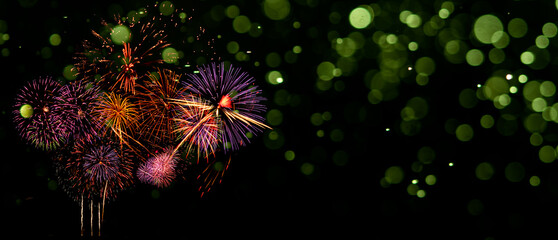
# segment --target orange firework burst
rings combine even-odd
[[[146,18],[145,23],[140,20],[136,21],[133,19],[128,21],[115,17],[116,25],[109,27],[109,24],[103,21],[102,24],[111,34],[91,30],[95,40],[85,40],[82,45],[83,49],[75,58],[76,62],[75,67],[80,77],[88,81],[95,81],[102,89],[124,93],[130,93],[135,94],[136,84],[141,81],[147,76],[149,72],[154,70],[165,62],[161,58],[161,51],[171,45],[166,40],[166,35],[164,31],[155,27],[155,23]],[[115,40],[113,36],[118,32],[124,32],[124,39]]]
[[[174,121],[173,121],[176,104],[173,100],[184,94],[185,89],[180,86],[179,81],[181,75],[169,70],[160,70],[156,73],[149,75],[149,80],[139,87],[137,96],[138,100],[138,104],[141,110],[141,116],[142,121],[141,125],[144,126],[140,131],[142,138],[152,143],[165,144],[175,139],[173,129]]]
[[[93,114],[98,121],[98,124],[104,127],[105,129],[104,133],[111,132],[119,139],[121,144],[126,143],[126,139],[130,138],[133,133],[138,129],[139,125],[138,117],[139,115],[136,105],[127,98],[113,92],[106,93],[100,98],[99,103],[95,106]]]

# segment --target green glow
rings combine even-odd
[[[188,15],[184,12],[182,12],[179,14],[179,18],[183,20],[185,20],[187,16]]]
[[[437,180],[435,175],[429,174],[431,175],[427,175],[425,178],[425,182],[429,185],[433,185],[437,183],[436,182]]]
[[[333,129],[330,133],[330,139],[334,142],[342,142],[344,138],[344,134],[342,130],[338,129]]]
[[[434,73],[436,66],[436,65],[433,59],[429,57],[420,57],[415,63],[415,69],[417,73],[422,73],[428,76]]]
[[[475,107],[478,102],[478,98],[476,96],[476,91],[472,89],[468,88],[464,88],[460,93],[458,98],[459,100],[460,105],[465,108],[471,109],[471,108]]]
[[[475,174],[478,179],[483,180],[487,180],[491,179],[494,173],[494,170],[492,165],[488,162],[483,162],[479,164],[478,164],[475,170]]]
[[[524,122],[524,126],[529,132],[533,133],[538,132],[542,132],[545,130],[546,126],[546,122],[539,113],[531,113],[525,118]]]
[[[473,31],[476,38],[482,43],[486,44],[490,44],[495,42],[499,40],[498,35],[494,36],[496,34],[500,34],[504,29],[502,22],[494,15],[487,14],[480,17],[476,20],[473,27]]]
[[[541,134],[537,132],[533,133],[532,133],[530,137],[530,142],[532,146],[540,146],[542,144],[544,140]]]
[[[60,45],[61,41],[61,36],[58,34],[53,34],[49,37],[49,41],[52,46],[56,46]]]
[[[532,176],[529,180],[530,185],[534,187],[539,186],[540,184],[540,178],[537,176]],[[557,4],[558,2],[558,0],[557,0]]]
[[[250,20],[247,16],[241,15],[236,17],[235,17],[232,24],[233,24],[233,28],[236,32],[241,33],[247,33],[251,28],[251,24],[252,24]]]
[[[558,32],[558,28],[555,23],[549,22],[545,24],[544,24],[542,28],[542,31],[543,35],[549,38],[552,38],[556,36]]]
[[[509,35],[506,33],[502,31],[495,32],[492,36],[491,40],[494,47],[501,49],[507,47],[510,41]]]
[[[449,17],[450,13],[448,9],[443,8],[441,9],[440,9],[438,14],[441,19],[445,19]]]
[[[470,125],[466,124],[461,124],[456,128],[456,132],[455,133],[458,140],[465,142],[470,141],[473,137],[474,133],[473,129]]]
[[[370,8],[361,7],[357,7],[350,12],[349,17],[349,21],[351,25],[352,26],[357,29],[362,29],[368,27],[373,20],[374,16],[374,11]]]
[[[328,81],[332,79],[334,76],[335,65],[333,63],[326,61],[321,63],[320,63],[317,68],[317,73],[319,78],[322,80]]]
[[[311,123],[315,126],[319,126],[324,123],[322,122],[324,121],[320,113],[316,113],[312,114],[310,119]]]
[[[131,33],[128,27],[123,25],[118,25],[113,28],[112,27],[111,36],[111,40],[115,43],[113,44],[122,45],[129,42],[131,38]]]
[[[297,45],[293,47],[292,51],[297,54],[301,53],[302,52],[302,48],[299,46]]]
[[[172,64],[173,63],[177,63],[178,61],[179,56],[178,53],[175,49],[171,47],[166,47],[162,52],[162,58],[164,62]]]
[[[310,163],[306,162],[301,165],[300,170],[304,175],[311,175],[314,171],[314,165]]]
[[[528,51],[526,51],[521,54],[520,59],[522,63],[527,65],[532,64],[535,60],[535,56],[532,52]]]
[[[345,166],[348,162],[349,155],[345,151],[341,150],[339,150],[335,152],[332,157],[334,164],[338,166]]]
[[[337,45],[336,43],[335,48],[338,54],[343,57],[351,57],[357,49],[356,44],[351,38],[338,38],[337,41]]]
[[[494,118],[490,115],[486,114],[488,115],[483,115],[481,118],[480,123],[482,127],[487,129],[492,127],[494,124]]]
[[[283,116],[282,112],[276,109],[271,109],[273,110],[268,111],[266,119],[269,124],[273,126],[277,126],[281,124],[283,120]]]
[[[28,118],[32,117],[34,111],[32,106],[28,104],[25,104],[21,106],[19,110],[20,114],[23,118]]]
[[[266,74],[266,78],[268,82],[269,83],[273,85],[277,85],[283,83],[284,80],[282,74],[278,71],[271,71]]]
[[[523,19],[519,18],[513,18],[508,24],[508,32],[512,37],[516,38],[520,38],[526,35],[526,34],[528,30],[528,26],[526,22]]]
[[[425,164],[429,164],[433,162],[436,156],[436,152],[430,147],[428,146],[424,146],[419,149],[417,153],[417,158],[421,163]]]
[[[418,186],[414,184],[409,184],[407,188],[407,193],[410,195],[416,195],[419,189],[419,186]]]
[[[532,101],[531,105],[532,109],[536,112],[541,112],[547,107],[547,103],[545,99],[541,98],[536,98]]]
[[[284,155],[286,160],[291,161],[295,159],[295,152],[291,150],[287,150]]]
[[[410,42],[408,45],[408,49],[411,51],[415,51],[418,50],[418,43],[414,42]]]
[[[240,48],[238,43],[236,41],[232,41],[228,43],[226,47],[228,52],[231,54],[234,54],[238,52]]]
[[[498,96],[508,93],[509,89],[509,85],[508,81],[504,78],[499,76],[491,76],[486,82],[484,86],[482,86],[483,93],[485,97],[491,100],[493,100]]]
[[[240,12],[238,6],[234,5],[229,5],[225,10],[225,15],[230,18],[233,19],[238,16],[239,16]]]
[[[470,49],[466,54],[466,60],[469,65],[474,66],[479,66],[483,63],[484,59],[484,55],[483,54],[480,50],[476,49]]]
[[[265,59],[267,65],[271,68],[275,68],[279,66],[281,62],[281,57],[278,53],[274,52],[272,52],[268,54]]]
[[[542,96],[546,97],[550,97],[554,95],[556,91],[556,87],[554,83],[551,81],[545,81],[540,84],[540,92]]]
[[[289,14],[291,9],[289,1],[285,0],[265,0],[263,4],[263,8],[265,15],[269,18],[273,20],[281,20],[286,18]]]
[[[390,184],[396,184],[400,183],[403,179],[404,177],[404,173],[401,167],[397,166],[392,166],[385,170],[385,175],[384,179]]]
[[[543,35],[539,35],[535,40],[535,43],[538,48],[544,49],[544,48],[548,47],[549,43],[549,39],[547,37]]]
[[[540,97],[542,96],[540,92],[540,82],[536,81],[528,81],[523,88],[523,95],[525,99],[529,101],[533,101],[535,98]],[[521,82],[521,75],[519,78]]]
[[[511,182],[519,182],[524,178],[525,174],[525,170],[522,164],[518,162],[511,162],[506,166],[505,171],[505,177]]]
[[[163,16],[168,16],[172,14],[173,14],[175,8],[173,4],[169,1],[163,1],[159,6],[159,10]]]
[[[76,75],[78,74],[77,70],[75,69],[73,65],[68,65],[64,67],[63,72],[63,76],[68,80],[72,80],[76,79]]]
[[[539,158],[542,162],[546,163],[550,163],[554,161],[556,158],[556,153],[555,148],[549,145],[545,145],[539,149]]]
[[[408,26],[408,27],[413,28],[417,28],[422,24],[422,20],[420,16],[416,14],[410,14],[406,17],[405,21]]]
[[[505,53],[502,49],[496,48],[494,48],[489,51],[489,60],[494,64],[498,64],[503,63],[506,57]]]
[[[424,198],[426,195],[426,191],[422,189],[421,189],[417,191],[416,196],[420,198]]]

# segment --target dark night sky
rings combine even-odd
[[[557,162],[543,163],[539,158],[540,147],[557,145],[557,122],[541,120],[544,126],[537,131],[527,129],[529,116],[541,116],[523,96],[524,85],[518,83],[518,76],[525,73],[531,81],[550,81],[556,83],[557,72],[558,40],[549,36],[549,46],[536,53],[549,56],[542,67],[522,63],[519,56],[535,43],[545,22],[557,23],[558,10],[553,1],[452,1],[454,8],[442,27],[433,36],[426,36],[422,28],[431,17],[438,16],[444,1],[367,1],[290,0],[289,14],[283,20],[271,20],[263,10],[265,1],[196,1],[174,0],[175,7],[189,13],[193,18],[190,26],[204,26],[206,38],[215,38],[216,55],[241,67],[255,77],[264,92],[269,110],[274,109],[281,113],[282,119],[273,130],[284,142],[269,140],[271,130],[267,130],[234,155],[231,166],[221,183],[201,199],[191,183],[180,181],[165,190],[138,183],[106,206],[103,233],[105,237],[172,236],[210,236],[217,235],[260,236],[260,230],[287,236],[303,233],[314,238],[332,233],[401,237],[411,235],[419,238],[446,237],[447,233],[468,235],[473,239],[497,239],[527,232],[534,234],[548,232],[556,226],[558,191]],[[0,4],[0,21],[6,21],[9,38],[0,45],[0,66],[3,84],[0,90],[0,137],[2,152],[3,217],[9,222],[1,227],[7,237],[16,234],[38,236],[79,236],[79,205],[71,200],[57,184],[49,153],[34,149],[19,137],[12,122],[13,100],[17,92],[27,81],[46,75],[61,79],[64,67],[69,65],[82,40],[91,37],[90,29],[99,27],[99,19],[110,19],[114,11],[126,13],[147,6],[151,1],[10,1],[2,0]],[[497,16],[508,33],[510,19],[523,18],[528,26],[527,34],[521,38],[510,37],[510,43],[502,49],[506,57],[499,62],[488,57],[493,45],[479,43],[473,31],[475,20],[486,14]],[[394,33],[403,49],[398,49],[402,62],[397,83],[381,90],[385,98],[395,92],[393,99],[374,104],[370,100],[372,75],[383,68],[390,56],[374,39]],[[491,86],[487,79],[507,73],[514,74],[510,84],[520,89],[515,95],[508,92],[511,104],[500,109],[490,100],[475,100],[472,107],[464,107],[459,97],[465,88],[477,91],[477,84]],[[238,6],[240,13],[261,26],[262,33],[258,36],[235,32],[232,19],[223,13],[231,5]],[[372,24],[364,29],[355,29],[349,22],[349,13],[363,3],[371,5],[376,15]],[[440,43],[445,28],[466,47],[457,63],[449,61]],[[427,114],[408,123],[402,111],[414,97],[426,101]],[[417,83],[417,60],[426,56],[434,61],[435,70],[424,87]],[[340,47],[354,31],[364,38],[363,46],[342,60]],[[327,60],[344,71],[329,81],[320,80],[316,68]],[[400,12],[408,10],[422,17],[422,25],[414,29],[400,21]],[[466,60],[467,49],[478,49],[484,53],[484,62],[479,66],[471,66]],[[405,174],[399,183],[385,184],[386,171],[395,166]],[[240,60],[226,49],[231,40],[238,42],[241,52],[251,51],[247,61]],[[464,124],[472,127],[474,134],[470,141],[459,141],[456,127]],[[420,162],[416,156],[425,145],[434,150],[436,156],[431,163]],[[270,71],[280,71],[285,82],[274,86],[265,78]],[[484,129],[479,121],[484,114],[495,118],[494,127]],[[60,34],[62,41],[59,46],[50,46],[49,37],[54,33]],[[493,171],[485,181],[479,174],[480,166],[487,166]],[[185,38],[175,29],[169,33],[169,40],[179,42]],[[273,66],[265,59],[278,52],[280,63]],[[286,57],[296,45],[302,49],[293,60]],[[410,51],[407,46],[412,41],[419,43],[419,51]],[[434,185],[427,184],[425,178],[430,175],[437,177]],[[532,144],[533,136],[542,136],[543,144]],[[550,107],[555,102],[552,94],[544,98]],[[287,150],[296,153],[293,161],[285,158]],[[533,187],[532,176],[540,178],[540,184]],[[44,48],[49,48],[53,55],[44,58]],[[427,194],[419,198],[414,185]]]

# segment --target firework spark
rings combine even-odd
[[[108,181],[117,176],[119,168],[120,160],[116,150],[108,146],[99,146],[93,148],[87,153],[83,156],[83,166],[86,177],[87,176],[91,179],[101,183]]]
[[[61,85],[50,77],[34,79],[21,89],[15,100],[14,121],[16,124],[16,128],[22,137],[24,139],[39,149],[50,150],[57,148],[67,137],[67,126],[58,110],[58,103],[57,99],[60,95]]]
[[[261,96],[261,91],[254,83],[255,79],[239,68],[235,68],[231,67],[226,69],[224,63],[218,64],[213,63],[199,68],[199,74],[189,74],[187,80],[187,86],[191,92],[210,102],[217,117],[219,118],[221,131],[221,138],[225,151],[229,151],[228,146],[234,150],[238,150],[240,146],[244,146],[249,140],[245,133],[257,134],[265,128],[271,128],[263,123],[264,119],[260,114],[265,113],[266,107],[261,103],[266,99]]]
[[[197,180],[199,185],[198,190],[201,194],[201,198],[206,193],[210,191],[212,187],[216,184],[220,184],[225,173],[228,169],[231,161],[230,155],[229,158],[226,162],[214,160],[204,168],[204,170],[197,176]]]
[[[151,184],[158,187],[165,187],[169,186],[176,176],[175,169],[179,158],[173,152],[171,147],[163,152],[157,153],[143,164],[139,168],[137,174],[138,179],[143,182]]]

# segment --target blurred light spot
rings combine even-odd
[[[162,52],[162,57],[163,61],[170,64],[177,63],[179,58],[179,55],[175,48],[170,47],[166,47]]]
[[[311,175],[314,171],[314,165],[310,163],[306,162],[301,165],[300,170],[304,175]]]
[[[324,61],[319,64],[316,71],[317,71],[318,77],[322,80],[328,81],[332,79],[334,76],[335,65],[333,63],[326,61]]]
[[[540,178],[537,176],[532,176],[529,180],[530,185],[534,187],[539,186],[540,184]]]
[[[519,18],[513,18],[508,24],[508,32],[511,36],[515,38],[519,38],[524,37],[528,30],[528,26],[527,24],[523,19]]]
[[[528,51],[524,51],[520,56],[520,59],[522,63],[527,65],[532,64],[535,60],[535,56],[532,52]]]
[[[445,19],[449,17],[450,13],[447,9],[443,8],[441,9],[440,9],[438,14],[441,19]]]
[[[494,15],[487,14],[478,18],[475,22],[473,27],[473,31],[476,38],[482,43],[486,44],[490,44],[495,42],[500,39],[497,37],[492,37],[496,34],[500,34],[504,30],[502,22]]]
[[[553,146],[545,145],[539,149],[539,158],[542,162],[546,163],[550,163],[554,161],[556,158],[556,152]]]
[[[506,56],[505,52],[501,49],[497,48],[494,48],[489,51],[489,60],[494,64],[499,64],[505,61]]]
[[[424,198],[426,195],[426,191],[422,189],[421,189],[416,192],[416,196],[420,198]]]
[[[530,141],[531,145],[536,146],[540,146],[542,144],[544,140],[541,134],[537,132],[533,133],[532,133],[530,137]]]
[[[518,81],[521,83],[526,83],[528,81],[528,77],[526,75],[522,74],[518,77]]]
[[[435,69],[435,63],[433,59],[429,57],[420,57],[415,63],[415,67],[414,67],[417,72],[418,73],[422,73],[426,75],[430,75],[434,73]]]
[[[234,54],[238,52],[240,48],[238,43],[236,41],[232,41],[226,44],[228,45],[226,46],[227,50],[230,54]]]
[[[487,114],[482,116],[480,122],[482,127],[487,129],[492,127],[494,124],[494,118],[490,115]]]
[[[547,103],[545,99],[538,97],[533,100],[531,104],[532,109],[536,112],[541,112],[547,107]]]
[[[384,177],[388,184],[397,184],[401,182],[403,180],[404,174],[403,170],[398,166],[392,166],[385,170],[385,177]]]
[[[273,126],[277,126],[281,124],[283,120],[283,115],[280,110],[275,109],[271,109],[273,110],[268,111],[266,119],[269,124]]]
[[[478,102],[478,98],[476,96],[476,91],[472,89],[468,88],[464,88],[460,93],[458,98],[459,100],[460,105],[465,108],[471,109],[471,108],[475,107]]]
[[[241,33],[247,33],[251,28],[251,24],[252,24],[250,20],[247,16],[241,15],[236,17],[235,17],[232,24],[233,24],[233,28],[236,32]]]
[[[58,184],[56,180],[49,180],[48,183],[48,189],[52,191],[54,191],[58,188]]]
[[[323,119],[320,113],[315,113],[311,115],[311,119],[310,120],[313,125],[318,126],[322,124],[323,123]]]
[[[507,79],[505,80],[510,80],[514,77],[513,76],[512,74],[506,74],[505,78]]]
[[[284,156],[286,160],[291,161],[295,159],[295,152],[291,150],[287,150],[284,155]]]
[[[503,77],[495,76],[491,76],[486,82],[484,86],[482,86],[482,89],[485,97],[493,101],[496,97],[509,92],[509,84],[507,80],[506,81]]]
[[[518,162],[511,162],[506,166],[505,171],[505,177],[511,182],[519,182],[523,179],[525,174],[525,170],[522,164]]]
[[[21,106],[19,110],[20,114],[23,118],[30,118],[33,114],[34,111],[32,106],[28,104],[25,104]]]
[[[297,54],[301,53],[302,52],[302,48],[300,46],[296,45],[297,46],[294,46],[292,51]]]
[[[433,162],[436,156],[436,152],[430,147],[428,146],[424,146],[420,148],[417,153],[417,158],[421,163],[425,164],[429,164]]]
[[[551,22],[548,22],[543,25],[542,30],[543,35],[549,38],[551,38],[555,37],[558,31],[557,25]]]
[[[240,14],[240,10],[239,10],[238,6],[234,5],[229,5],[225,10],[225,15],[230,18],[233,19],[239,15]]]
[[[467,209],[470,215],[477,216],[481,214],[484,210],[484,206],[482,202],[480,200],[476,199],[472,199],[467,205]]]
[[[279,54],[275,52],[268,53],[265,59],[267,65],[272,68],[275,68],[279,66],[281,62],[281,58]]]
[[[416,195],[419,189],[419,186],[418,186],[414,184],[409,184],[407,187],[407,193],[410,195]]]
[[[60,45],[61,41],[61,36],[58,34],[52,34],[49,38],[49,42],[52,46],[56,46]]]
[[[408,27],[413,28],[417,28],[422,24],[422,20],[420,16],[416,14],[410,14],[406,17],[405,21],[408,26]]]
[[[437,184],[436,183],[437,180],[435,175],[429,174],[431,175],[427,175],[425,179],[426,184],[431,185]]]
[[[332,157],[333,161],[334,164],[338,166],[344,166],[347,164],[349,156],[348,156],[347,152],[342,150],[339,150],[335,152]]]
[[[494,169],[490,163],[488,162],[481,162],[483,163],[479,163],[479,164],[475,170],[475,177],[476,175],[478,179],[483,180],[489,180],[494,174]]]
[[[556,88],[555,84],[551,81],[545,81],[540,84],[540,91],[542,96],[547,97],[551,97],[555,94],[556,90]]]
[[[470,125],[466,124],[462,124],[458,126],[455,133],[456,133],[456,135],[457,139],[464,142],[469,141],[472,139],[474,134],[473,129]]]
[[[474,66],[479,66],[483,63],[484,59],[484,55],[483,55],[482,51],[481,51],[477,49],[470,49],[466,54],[466,60],[469,65]]]
[[[266,78],[269,83],[273,85],[275,85],[283,83],[284,80],[282,74],[278,71],[271,71],[266,74]]]
[[[349,18],[350,25],[357,29],[361,29],[365,28],[370,25],[371,22],[373,21],[374,15],[372,8],[358,7],[350,11]]]
[[[411,51],[415,51],[418,50],[418,43],[414,42],[410,42],[408,45],[408,49]]]
[[[175,8],[173,4],[169,1],[164,1],[160,4],[159,9],[160,13],[164,15],[164,16],[168,16],[172,14],[173,13]]]
[[[338,129],[335,129],[331,131],[330,135],[330,139],[335,142],[339,142],[343,141],[344,138],[344,134],[342,130]]]
[[[74,67],[73,65],[68,65],[64,67],[63,72],[63,76],[68,80],[72,80],[76,79],[78,71],[77,73],[77,71]]]
[[[454,165],[454,163],[453,162],[449,162],[448,165],[449,167],[453,167]]]
[[[546,36],[542,35],[540,35],[535,39],[535,43],[538,48],[542,49],[547,48],[549,44],[549,40]]]
[[[265,0],[263,4],[263,6],[264,14],[269,18],[273,20],[281,20],[286,18],[289,14],[291,9],[289,1],[285,0]]]
[[[321,138],[322,137],[326,136],[325,135],[325,132],[323,130],[319,130],[316,132],[316,136]]]
[[[118,25],[114,27],[113,27],[110,35],[112,40],[114,44],[121,45],[130,41],[131,35],[130,29],[126,26],[122,25]]]

